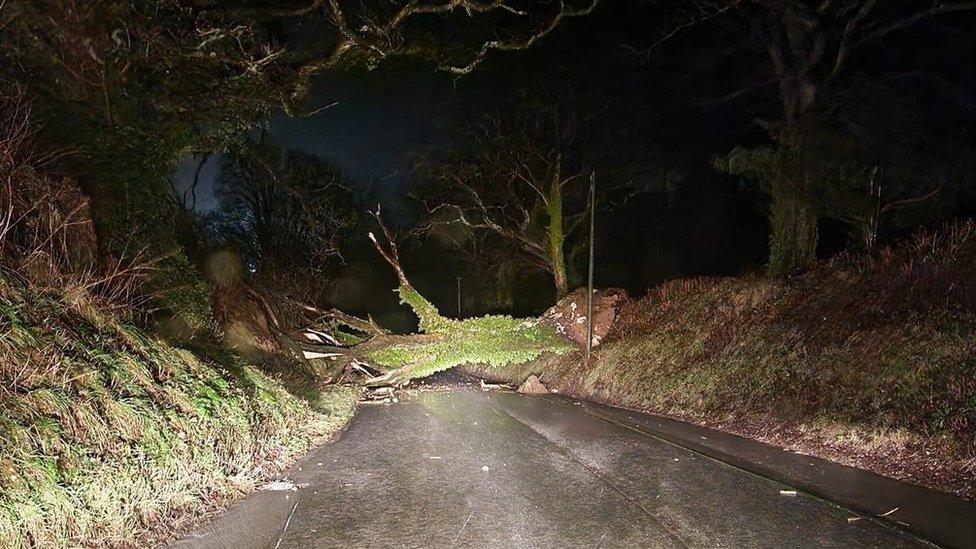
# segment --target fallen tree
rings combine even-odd
[[[369,235],[378,252],[395,271],[399,284],[397,289],[401,302],[409,307],[419,317],[419,334],[405,335],[374,333],[371,338],[342,352],[349,367],[368,369],[379,374],[366,381],[368,386],[397,385],[463,364],[482,363],[498,366],[523,363],[537,358],[544,353],[566,354],[576,347],[561,336],[555,324],[545,319],[518,319],[505,315],[492,315],[462,320],[452,319],[442,316],[436,307],[412,286],[401,265],[395,238],[383,223],[378,209],[374,214],[386,242],[385,247],[373,232]],[[359,329],[346,320],[338,319],[343,324],[354,329]]]
[[[436,307],[413,287],[401,265],[395,237],[384,224],[378,210],[373,214],[381,230],[382,241],[373,233],[368,234],[378,252],[396,273],[398,280],[397,292],[401,303],[410,307],[419,319],[419,333],[402,335],[392,334],[377,325],[371,318],[363,319],[335,310],[324,310],[302,303],[303,310],[311,317],[308,325],[300,330],[289,330],[283,325],[271,304],[260,293],[242,281],[245,290],[237,292],[256,306],[250,308],[255,321],[247,322],[258,329],[254,334],[264,350],[286,350],[302,356],[314,365],[325,382],[354,381],[372,387],[404,385],[412,379],[424,377],[456,366],[475,363],[501,367],[529,362],[546,353],[565,354],[579,348],[568,330],[560,325],[560,318],[548,315],[538,318],[520,319],[505,315],[492,315],[460,320],[443,317]]]

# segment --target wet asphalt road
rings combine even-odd
[[[176,547],[288,548],[363,547],[923,547],[927,544],[878,520],[858,515],[803,493],[783,495],[787,487],[587,413],[582,407],[510,393],[459,390],[415,394],[392,406],[364,406],[340,439],[313,452],[291,475],[294,482],[308,485],[295,492],[259,492],[181,542]]]

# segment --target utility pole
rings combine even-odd
[[[593,332],[593,308],[594,276],[594,252],[595,230],[595,172],[591,172],[590,182],[589,203],[589,247],[587,295],[587,336],[585,350],[585,359],[588,364],[592,348]]]
[[[462,313],[461,289],[461,277],[457,275],[457,316],[460,320]]]

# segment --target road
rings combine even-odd
[[[177,544],[177,548],[462,547],[921,547],[928,545],[880,520],[863,516],[772,481],[596,416],[569,401],[554,401],[504,392],[456,390],[414,394],[391,406],[364,406],[339,440],[316,450],[292,472],[291,481],[304,486],[296,491],[258,493]]]

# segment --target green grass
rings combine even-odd
[[[39,293],[5,276],[0,281],[0,547],[136,546],[178,519],[182,520],[214,503],[244,492],[303,453],[314,440],[336,431],[350,416],[357,394],[349,388],[323,393],[310,390],[301,399],[286,391],[283,385],[242,360],[225,353],[208,358],[157,340],[128,325],[66,302],[61,296]]]

